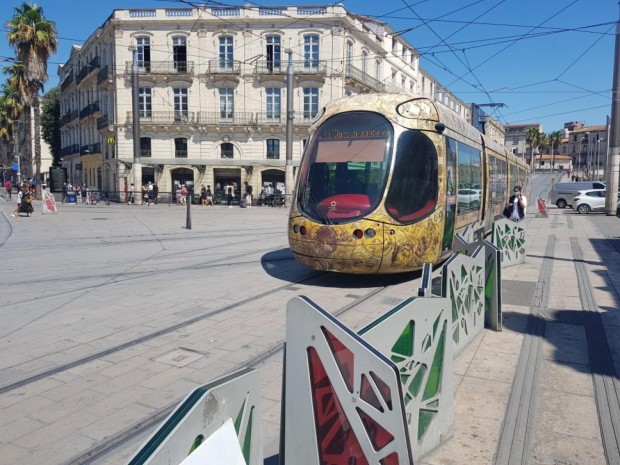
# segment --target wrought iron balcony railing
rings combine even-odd
[[[100,84],[108,79],[109,75],[109,70],[108,66],[104,66],[98,73],[97,78],[97,84]]]
[[[293,70],[294,74],[299,75],[323,75],[327,73],[327,60],[308,60],[300,60],[292,62]],[[257,75],[282,75],[287,73],[288,62],[284,60],[261,60],[256,63],[254,73]]]
[[[239,75],[241,72],[241,62],[237,60],[231,60],[215,59],[209,61],[208,74],[213,75]]]
[[[189,112],[181,113],[175,112],[140,111],[140,124],[194,124],[195,120],[195,112]],[[127,112],[126,124],[132,124],[133,119],[132,116],[132,112]]]
[[[380,81],[374,78],[363,71],[351,65],[347,65],[345,72],[345,77],[352,79],[376,91],[382,92],[386,90],[386,85]]]
[[[99,106],[98,102],[93,102],[84,107],[80,112],[79,117],[80,115],[80,119],[86,118],[86,117],[91,115],[99,111]]]
[[[175,61],[137,61],[138,74],[145,75],[145,74],[156,75],[194,75],[194,61]],[[133,62],[129,61],[126,64],[125,74],[131,74],[132,70]]]
[[[227,112],[198,112],[197,114],[196,123],[205,125],[210,124],[237,125],[250,125],[254,124],[254,113],[236,112],[229,113]]]

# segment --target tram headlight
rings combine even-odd
[[[300,229],[299,225],[295,224],[293,227],[293,231],[296,233],[299,233]]]
[[[365,233],[366,237],[371,238],[375,237],[376,233],[377,232],[373,229],[370,228],[365,231]]]
[[[361,229],[357,229],[353,231],[353,236],[358,239],[361,239],[364,235],[363,231]]]

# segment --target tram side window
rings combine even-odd
[[[385,203],[388,213],[397,220],[401,222],[410,222],[419,219],[432,211],[436,205],[438,188],[437,159],[437,152],[435,146],[428,136],[418,131],[406,131],[399,139],[393,176]]]
[[[509,181],[511,185],[510,186],[511,190],[515,185],[518,185],[518,181],[516,176],[517,172],[516,167],[515,165],[509,165]]]
[[[481,179],[481,151],[462,143],[458,143],[458,164],[459,180],[458,203],[458,212],[462,214],[480,209],[483,195]]]
[[[507,175],[507,165],[505,160],[498,159],[497,162],[498,171],[496,187],[496,197],[497,201],[503,204],[506,200],[507,184],[506,173]]]

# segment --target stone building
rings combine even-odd
[[[348,12],[340,3],[328,6],[155,8],[114,10],[108,19],[80,46],[74,46],[67,62],[58,69],[61,80],[62,158],[71,181],[125,195],[133,181],[157,183],[161,192],[175,191],[181,184],[218,186],[233,183],[240,189],[246,180],[257,189],[269,182],[279,187],[285,179],[287,79],[286,75],[289,56],[294,70],[293,104],[294,114],[292,153],[294,167],[299,165],[309,126],[328,101],[364,92],[383,91],[423,92],[465,116],[468,107],[435,90],[441,87],[428,75],[420,74],[418,52],[385,23]],[[132,70],[134,58],[138,78],[139,158],[134,158],[132,123]]]

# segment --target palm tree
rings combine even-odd
[[[42,8],[35,4],[23,3],[21,7],[15,7],[14,14],[11,20],[6,23],[8,29],[7,36],[9,44],[14,47],[18,59],[24,67],[24,73],[29,89],[22,94],[24,103],[31,103],[34,115],[34,152],[36,171],[36,178],[40,181],[41,157],[40,132],[40,109],[39,92],[48,78],[47,71],[47,60],[51,54],[56,53],[58,41],[54,22],[48,20],[44,17]]]
[[[530,144],[531,150],[530,161],[530,165],[535,168],[533,165],[534,161],[534,147],[538,148],[541,144],[542,133],[539,128],[535,127],[530,127],[526,134],[526,142]]]
[[[562,132],[560,131],[554,131],[548,135],[549,140],[551,145],[551,156],[552,154],[551,168],[553,171],[554,165],[554,146],[557,150],[562,140]]]
[[[21,163],[21,172],[26,176],[31,176],[32,162],[31,144],[27,143],[30,139],[30,108],[25,102],[29,100],[31,87],[25,76],[24,66],[20,63],[13,63],[12,65],[3,68],[3,72],[8,75],[8,79],[2,87],[2,94],[6,99],[5,103],[9,111],[12,124],[17,126],[13,132],[14,141],[15,147],[20,147]]]

